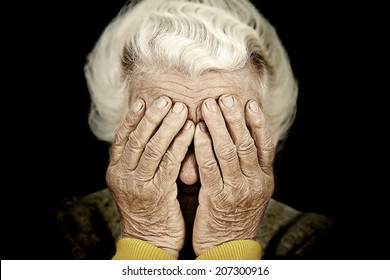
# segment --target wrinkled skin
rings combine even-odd
[[[233,97],[229,96],[219,100],[219,108],[214,99],[209,99],[201,106],[206,125],[202,122],[197,126],[195,134],[195,152],[202,186],[199,195],[199,204],[196,215],[193,231],[193,246],[195,253],[199,255],[214,247],[226,242],[234,240],[255,240],[258,227],[261,221],[268,203],[273,191],[274,182],[272,168],[274,150],[270,135],[265,128],[264,118],[255,101],[250,101],[246,107],[246,121],[250,130],[246,128],[245,117],[241,113],[239,104]]]
[[[181,163],[193,138],[194,132],[194,124],[190,121],[186,121],[187,115],[187,110],[183,103],[176,103],[175,107],[171,109],[171,102],[169,98],[160,97],[143,117],[145,105],[142,100],[135,104],[127,116],[124,124],[119,130],[113,143],[110,162],[106,176],[108,186],[117,204],[121,218],[123,237],[129,237],[143,240],[162,249],[176,257],[183,245],[185,237],[184,222],[177,197],[176,179],[178,175]],[[139,107],[142,103],[142,110],[134,113]],[[176,113],[175,108],[182,111]]]
[[[130,100],[131,108],[112,145],[111,158],[106,177],[109,188],[117,204],[121,218],[123,237],[130,237],[143,240],[158,247],[176,257],[183,246],[186,234],[184,221],[177,198],[177,180],[192,182],[200,181],[199,203],[193,227],[193,250],[199,255],[223,243],[234,240],[254,240],[274,187],[272,165],[274,150],[271,138],[266,129],[264,117],[255,99],[255,92],[245,87],[248,83],[242,79],[231,86],[226,86],[233,78],[221,81],[220,77],[209,77],[202,83],[197,83],[205,87],[197,91],[204,95],[197,100],[191,99],[192,103],[181,95],[177,99],[178,85],[184,85],[187,90],[192,86],[174,75],[169,84],[158,83],[158,91],[151,89],[150,84],[136,88],[140,93],[135,100]],[[195,148],[195,155],[187,150],[192,142]],[[219,85],[223,85],[223,95]],[[173,91],[165,89],[172,89],[171,84],[175,87]]]

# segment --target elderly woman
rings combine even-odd
[[[110,161],[106,175],[107,186],[119,212],[121,231],[113,259],[175,259],[185,252],[193,251],[196,259],[260,259],[262,254],[259,238],[262,223],[274,189],[273,161],[275,149],[286,136],[295,116],[297,95],[297,85],[286,53],[274,29],[248,0],[211,0],[205,1],[167,0],[142,0],[128,3],[106,28],[88,57],[85,73],[92,102],[89,121],[90,127],[97,138],[110,143]],[[298,215],[292,210],[282,212],[292,220]],[[274,234],[283,223],[277,223],[276,228],[267,231]]]

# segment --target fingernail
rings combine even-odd
[[[157,108],[161,109],[167,105],[168,103],[165,99],[165,98],[161,96],[162,97],[160,97],[156,100],[155,105]]]
[[[205,123],[201,122],[202,123],[199,123],[200,130],[205,133],[207,133],[208,129],[207,131],[207,125],[206,127]]]
[[[138,100],[133,104],[132,109],[132,111],[136,113],[137,112],[138,112],[142,109],[143,105],[143,103],[139,100]]]
[[[185,123],[184,129],[187,130],[191,128],[192,126],[192,122],[187,120],[186,125]]]
[[[183,104],[181,103],[175,103],[173,109],[172,107],[172,112],[174,113],[178,113],[182,111],[184,108]]]
[[[217,110],[217,104],[215,100],[213,99],[211,99],[206,102],[206,107],[207,107],[209,111],[216,112]]]
[[[221,99],[223,100],[221,100],[223,104],[227,107],[232,107],[234,103],[233,97],[231,96],[227,96],[223,98]]]
[[[257,113],[259,110],[259,108],[256,102],[255,101],[251,101],[249,104],[249,109],[253,112]]]

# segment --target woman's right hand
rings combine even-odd
[[[172,101],[166,96],[158,98],[146,111],[145,102],[141,99],[137,100],[129,111],[123,124],[118,131],[112,144],[110,160],[106,175],[106,180],[111,193],[116,202],[121,219],[122,229],[122,237],[136,238],[147,242],[169,253],[177,258],[178,254],[184,243],[185,237],[185,227],[183,218],[177,198],[177,191],[176,180],[178,176],[181,164],[193,139],[195,127],[192,121],[187,120],[188,109],[183,103],[177,102],[172,108]]]

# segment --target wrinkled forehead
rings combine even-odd
[[[189,77],[183,74],[170,72],[161,73],[152,77],[149,75],[138,75],[131,80],[129,92],[129,109],[135,101],[140,98],[144,100],[147,107],[151,106],[154,100],[163,95],[169,97],[173,103],[178,102],[184,103],[189,108],[189,118],[196,122],[202,119],[201,110],[201,106],[204,100],[211,98],[217,99],[222,95],[228,94],[234,96],[243,108],[248,101],[253,99],[260,103],[259,84],[258,78],[249,71],[244,70],[232,72],[208,72],[197,77]]]

